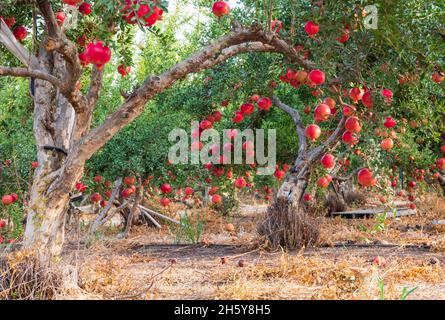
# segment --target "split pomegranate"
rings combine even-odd
[[[314,84],[319,85],[323,84],[325,81],[325,75],[321,70],[315,69],[310,72],[308,76],[309,80],[313,82]]]
[[[306,137],[310,139],[312,141],[316,141],[314,140],[318,139],[321,134],[321,130],[319,126],[315,124],[312,124],[307,127],[306,126],[305,133]]]
[[[228,4],[226,2],[222,1],[217,1],[213,4],[212,8],[212,12],[216,17],[220,18],[224,16],[229,14],[230,10],[230,8]]]

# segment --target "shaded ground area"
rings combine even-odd
[[[89,250],[72,239],[66,248],[65,258],[79,265],[81,284],[85,294],[82,298],[127,299],[380,299],[401,299],[404,291],[416,288],[407,299],[445,299],[445,229],[441,226],[431,226],[432,220],[445,218],[445,204],[443,200],[434,198],[425,202],[415,217],[406,217],[381,221],[376,219],[351,220],[322,218],[322,238],[317,248],[307,248],[298,252],[268,252],[258,245],[256,239],[256,226],[261,216],[262,206],[245,207],[239,216],[227,219],[211,212],[206,215],[207,226],[201,244],[175,244],[176,234],[170,229],[155,230],[144,227],[135,228],[129,239],[117,239],[115,235],[110,235],[94,242]],[[384,257],[379,265],[373,262],[376,256]],[[227,222],[234,224],[234,230],[227,231]],[[225,258],[224,265],[221,258]]]

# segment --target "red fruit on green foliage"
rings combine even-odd
[[[235,123],[239,123],[243,121],[244,117],[243,113],[239,111],[236,111],[234,116],[233,118],[233,122]]]
[[[241,189],[242,188],[246,187],[246,183],[247,184],[245,180],[243,179],[245,178],[239,177],[241,178],[237,178],[235,181],[235,185],[236,187]]]
[[[80,182],[76,183],[75,187],[79,192],[83,192],[87,190],[87,186]]]
[[[6,222],[4,220],[0,220],[0,228],[4,228],[6,226]]]
[[[281,170],[277,168],[274,173],[274,176],[278,179],[276,180],[281,180],[285,175],[285,171],[283,170]]]
[[[66,18],[66,16],[64,12],[60,11],[61,12],[57,12],[56,16],[57,24],[60,26],[62,26]]]
[[[383,89],[381,92],[381,94],[384,98],[385,102],[391,102],[393,97],[393,92],[391,90],[387,89]]]
[[[79,59],[82,66],[85,67],[90,63],[88,59],[88,56],[84,53],[80,53],[79,55]]]
[[[185,187],[184,192],[187,196],[189,196],[193,194],[194,192],[194,190],[190,187]]]
[[[100,205],[103,209],[107,204],[107,201],[103,200],[100,201]]]
[[[123,77],[124,77],[130,73],[131,71],[131,67],[129,66],[125,66],[122,64],[118,66],[117,70],[119,74]]]
[[[212,196],[211,200],[213,204],[218,204],[222,202],[222,197],[220,195],[216,194]]]
[[[93,180],[94,182],[99,183],[103,181],[103,177],[99,175],[97,176],[95,176]]]
[[[17,194],[15,193],[11,193],[13,194],[10,194],[13,199],[13,203],[14,202],[18,201],[19,198]]]
[[[112,192],[113,191],[109,190],[104,193],[107,198],[110,198],[112,196]]]
[[[211,195],[216,194],[216,193],[219,189],[218,186],[212,186],[209,190],[209,194]]]
[[[345,28],[342,32],[340,37],[337,37],[336,40],[340,43],[344,43],[349,40],[350,36],[350,33],[348,28]]]
[[[305,193],[303,197],[304,201],[309,202],[313,200],[313,196],[310,194]]]
[[[28,32],[24,26],[17,26],[17,27],[13,29],[13,34],[18,41],[23,41],[27,36]]]
[[[171,192],[172,191],[172,187],[167,183],[164,183],[160,188],[162,193],[166,194]]]
[[[257,102],[258,108],[262,110],[267,111],[271,108],[272,104],[272,101],[270,99],[266,97],[261,97]]]
[[[322,177],[317,180],[317,185],[322,188],[324,188],[328,187],[328,186],[330,182],[328,178],[326,177]]]
[[[305,32],[310,36],[313,36],[317,34],[319,31],[319,25],[311,21],[308,21],[305,25],[304,30],[305,28]]]
[[[416,204],[414,203],[410,203],[409,207],[411,208],[409,209],[415,210],[416,208]]]
[[[256,94],[255,94],[251,96],[250,99],[251,102],[256,102],[261,98]]]
[[[130,188],[125,188],[127,189],[122,190],[121,195],[123,198],[127,198],[131,196],[131,195],[134,191]]]
[[[350,88],[349,95],[352,101],[356,103],[360,100],[361,100],[364,93],[363,89],[356,87],[355,87],[351,89]]]
[[[346,116],[351,116],[356,110],[357,109],[353,106],[349,105],[344,105],[343,108],[343,114]]]
[[[222,1],[217,1],[213,4],[212,8],[212,12],[216,17],[220,18],[224,16],[229,14],[230,10],[230,8],[228,4],[226,2]]]
[[[276,32],[274,33],[279,33],[283,27],[283,25],[282,21],[278,20],[272,20],[271,23],[271,31]]]
[[[11,28],[12,28],[12,27],[15,23],[15,18],[13,17],[6,18],[0,17],[0,20],[3,20],[8,27]]]
[[[331,154],[326,154],[321,158],[321,162],[322,164],[326,169],[333,168],[335,164],[335,157]]]
[[[325,75],[321,70],[315,69],[316,70],[312,70],[309,74],[308,77],[310,81],[317,85],[323,84],[325,81]]]
[[[4,205],[8,205],[13,203],[14,202],[14,198],[10,195],[4,195],[2,198],[2,204]]]
[[[82,3],[79,7],[79,12],[83,14],[83,15],[87,15],[91,14],[92,10],[91,5],[89,3],[86,2]]]
[[[374,186],[376,182],[376,179],[373,178],[373,174],[368,168],[364,168],[360,170],[357,175],[359,184],[365,187],[367,187]]]
[[[384,124],[385,127],[390,128],[395,127],[396,125],[396,121],[391,117],[386,117]]]
[[[39,167],[39,162],[32,162],[31,164],[32,168],[36,168]]]
[[[434,72],[431,77],[433,82],[438,83],[436,84],[440,84],[445,78],[445,74],[442,72]]]
[[[165,207],[169,206],[170,202],[170,199],[166,198],[162,198],[160,201],[161,205]]]
[[[104,45],[105,44],[101,41],[97,41],[96,43],[89,43],[85,51],[85,54],[89,62],[90,63],[94,64],[98,69],[102,69],[104,65],[110,61],[111,57],[111,51],[109,47]]]
[[[367,91],[363,94],[361,101],[364,106],[368,108],[372,108],[373,106],[373,100],[371,92]]]
[[[389,150],[393,148],[394,144],[392,139],[390,138],[386,138],[383,140],[382,141],[380,145],[383,150]]]
[[[102,200],[102,196],[98,193],[93,193],[91,196],[91,201],[94,202],[98,202]]]
[[[133,177],[132,177],[129,176],[125,177],[123,181],[124,183],[125,184],[129,186],[133,185],[135,183],[136,179]]]
[[[200,126],[201,130],[204,130],[212,128],[213,125],[212,122],[206,119],[201,121]]]
[[[315,121],[319,122],[323,122],[329,119],[329,118],[331,114],[331,109],[329,105],[325,104],[321,104],[317,106],[314,111],[314,117]]]
[[[312,141],[316,141],[314,140],[318,139],[321,134],[321,130],[319,126],[314,124],[312,124],[307,127],[306,126],[305,133],[306,137],[310,139]]]
[[[445,170],[445,158],[439,158],[436,162],[436,167],[440,170]]]
[[[213,114],[214,122],[218,122],[221,121],[222,117],[222,113],[219,111],[215,111]]]
[[[343,141],[347,144],[351,146],[352,146],[358,143],[358,138],[355,133],[349,131],[345,131],[342,136],[342,141]]]
[[[240,110],[243,115],[250,115],[254,110],[254,105],[249,103],[245,103],[241,105]]]
[[[345,129],[348,131],[357,133],[361,131],[361,125],[358,118],[354,116],[352,116],[347,119],[345,123]]]

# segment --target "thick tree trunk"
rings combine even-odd
[[[273,248],[283,247],[288,248],[299,248],[313,244],[318,240],[319,234],[319,229],[316,220],[307,211],[303,201],[303,197],[309,181],[309,171],[306,171],[302,174],[292,173],[288,175],[279,190],[273,203],[269,206],[266,219],[259,226],[259,234],[265,238],[269,246]]]

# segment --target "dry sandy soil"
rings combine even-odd
[[[432,220],[445,219],[445,202],[443,198],[429,197],[420,204],[417,215],[396,219],[390,218],[380,223],[375,219],[340,219],[322,218],[322,233],[320,243],[315,248],[307,248],[298,252],[268,251],[257,245],[256,226],[262,215],[263,205],[245,205],[238,216],[226,219],[213,212],[205,212],[206,225],[202,242],[198,244],[177,244],[175,232],[165,225],[161,230],[144,227],[136,227],[128,239],[119,239],[109,230],[86,250],[82,242],[76,241],[77,236],[72,233],[63,258],[78,266],[82,292],[74,295],[67,294],[61,298],[114,299],[381,299],[400,299],[404,291],[414,289],[406,299],[445,299],[445,226],[432,226]],[[387,263],[379,266],[372,262],[375,256],[382,256]],[[229,222],[234,224],[236,231],[228,232],[225,225]],[[226,258],[224,265],[221,258]]]

